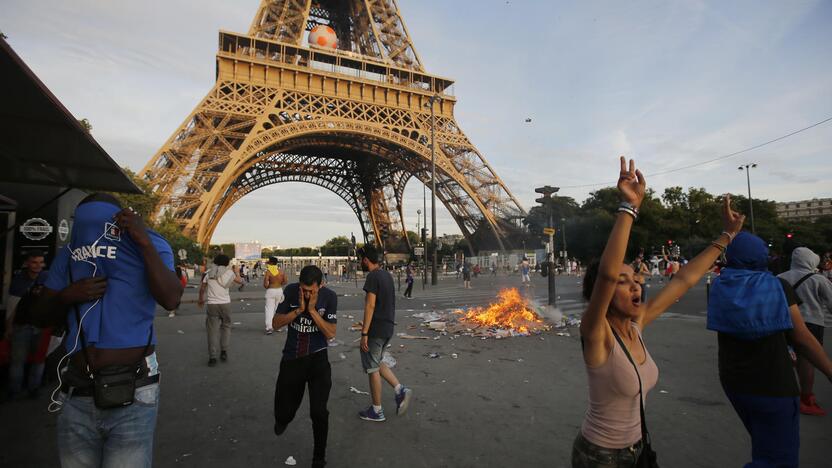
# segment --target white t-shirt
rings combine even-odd
[[[203,283],[206,284],[205,299],[207,304],[227,304],[231,302],[229,291],[229,287],[233,282],[235,278],[235,273],[230,269],[224,271],[217,279],[209,278],[207,274],[203,279]]]

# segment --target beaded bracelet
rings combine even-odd
[[[711,244],[713,246],[719,249],[721,251],[719,252],[724,252],[726,250],[726,246],[724,246],[716,241],[712,241]]]

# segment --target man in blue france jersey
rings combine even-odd
[[[59,458],[62,467],[150,467],[159,398],[159,373],[155,350],[154,316],[157,303],[169,311],[178,307],[183,289],[174,272],[172,249],[165,239],[147,228],[141,218],[131,210],[122,208],[116,198],[106,194],[95,194],[83,199],[75,211],[70,243],[57,251],[43,290],[32,311],[33,323],[38,326],[66,325],[68,330],[65,340],[67,366],[60,375],[61,386],[52,395],[59,395],[49,409],[61,408],[57,423]],[[132,385],[122,385],[130,394],[121,393],[109,400],[98,393],[103,375],[124,374],[125,368],[134,379]]]
[[[332,290],[321,286],[323,275],[321,270],[312,264],[301,269],[298,283],[289,284],[284,290],[284,300],[278,306],[271,326],[276,330],[288,325],[288,331],[275,390],[274,405],[275,423],[274,430],[277,435],[281,435],[293,419],[302,401],[306,385],[309,389],[310,415],[313,427],[314,446],[312,467],[324,467],[328,430],[328,415],[327,404],[331,386],[331,369],[327,353],[328,341],[336,336],[337,308],[337,296]]]

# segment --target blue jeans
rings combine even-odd
[[[24,370],[27,357],[36,352],[41,336],[41,329],[35,327],[30,325],[15,325],[12,331],[9,376],[9,394],[15,395],[21,392],[24,388],[23,380],[24,376]],[[40,387],[44,370],[44,363],[32,363],[29,368],[26,389],[31,392],[35,391]]]
[[[752,445],[752,461],[746,464],[744,468],[797,468],[799,464],[799,397],[770,397],[738,394],[726,391],[726,394],[751,437]]]
[[[69,396],[61,391],[62,409],[57,423],[58,443],[60,460],[62,468],[148,468],[152,466],[153,441],[158,409],[159,383],[136,388],[134,404],[126,407],[113,409],[99,409],[95,405],[92,397]]]

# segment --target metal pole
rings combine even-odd
[[[750,184],[750,166],[745,164],[745,168],[747,177],[748,200],[749,202],[749,211],[751,222],[752,233],[756,235],[755,224],[752,197],[751,193]]]
[[[423,250],[422,260],[423,258],[423,291],[427,283],[428,271],[428,265],[427,261],[428,257],[428,250],[426,233],[427,219],[426,189],[427,185],[423,183],[423,210],[424,218],[422,232],[421,230],[420,235],[422,240]]]
[[[431,285],[437,285],[437,265],[436,238],[436,172],[435,149],[435,113],[434,109],[435,101],[439,96],[435,95],[430,98],[431,108],[431,162],[432,170],[431,185],[432,189],[431,206],[432,227],[431,236],[431,250],[432,254],[431,275]]]
[[[566,266],[568,259],[567,238],[566,233],[565,222],[565,218],[561,218],[562,224],[563,246],[564,255],[563,253],[563,258],[564,266]],[[563,269],[566,270],[566,268]]]
[[[548,266],[548,296],[549,294],[548,304],[554,306],[556,303],[555,269],[554,254],[554,234],[549,234],[549,245],[547,258]],[[552,213],[550,207],[549,222],[549,227],[554,227]]]

